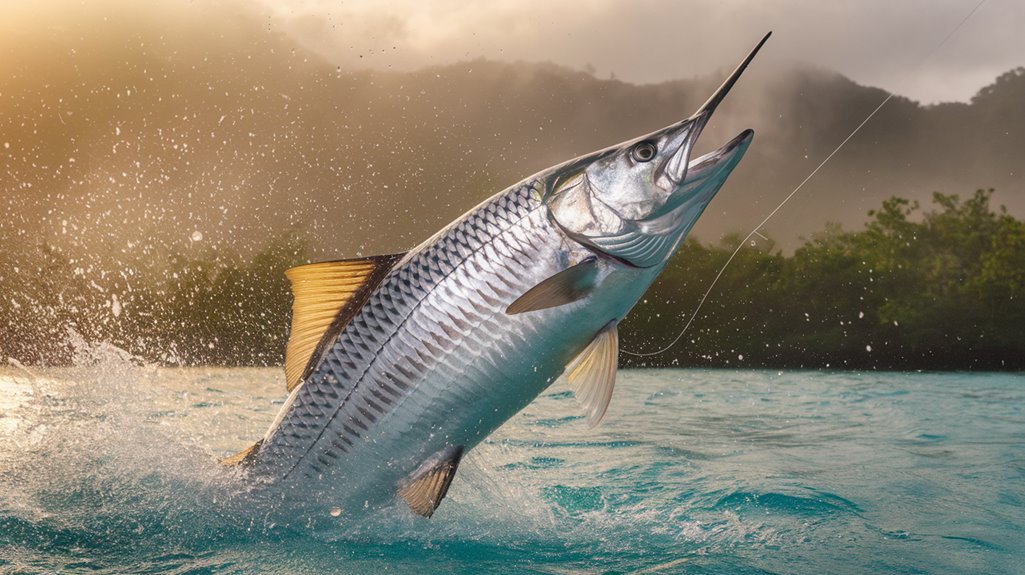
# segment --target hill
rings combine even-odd
[[[217,314],[227,362],[276,362],[287,315],[287,293],[277,273],[301,259],[326,259],[407,250],[486,197],[549,165],[669,124],[691,113],[719,83],[721,75],[639,86],[549,64],[475,60],[410,72],[342,70],[251,15],[219,4],[186,14],[102,3],[62,5],[62,10],[0,21],[0,190],[4,216],[0,221],[0,317],[9,322],[0,352],[37,361],[66,361],[68,348],[52,349],[70,326],[91,326],[86,336],[115,340],[165,361],[208,361],[222,352],[204,352],[213,340],[188,334]],[[934,191],[963,194],[982,186],[997,189],[986,201],[1006,205],[1011,216],[1024,216],[1025,68],[1000,75],[969,102],[924,106],[897,96],[768,225],[755,247],[772,258],[784,258],[832,221],[853,232],[873,221],[868,214],[894,195],[928,205]],[[802,67],[764,69],[755,64],[717,114],[697,150],[711,149],[748,126],[757,132],[753,148],[692,233],[720,256],[720,239],[751,229],[887,96],[879,89],[861,86],[832,71]],[[139,339],[157,326],[194,347],[177,351],[166,338]],[[802,348],[765,359],[792,364]],[[171,295],[180,298],[164,310],[155,305]],[[700,251],[682,253],[680,266]],[[706,337],[710,345],[734,345]],[[648,318],[661,311],[644,307]]]

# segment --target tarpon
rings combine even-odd
[[[613,392],[618,356],[617,327],[669,261],[751,143],[754,132],[746,130],[713,152],[691,160],[692,148],[712,114],[767,39],[767,35],[693,116],[651,133],[544,170],[487,199],[408,253],[310,264],[288,270],[294,293],[292,328],[286,354],[287,400],[262,440],[223,462],[238,467],[256,491],[265,493],[314,522],[390,505],[400,498],[418,515],[432,516],[457,473],[461,457],[563,375],[594,426],[603,418]]]

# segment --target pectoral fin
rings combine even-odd
[[[594,287],[597,274],[597,261],[595,257],[590,257],[546,279],[529,290],[508,306],[506,313],[510,315],[556,307],[577,301],[587,296]]]
[[[567,381],[586,412],[588,424],[592,427],[597,426],[605,415],[614,387],[618,361],[618,332],[616,323],[612,322],[594,337],[591,343],[566,367]]]
[[[404,481],[400,484],[398,493],[412,511],[424,517],[431,517],[446,494],[453,479],[463,452],[462,446],[448,448],[432,456]]]

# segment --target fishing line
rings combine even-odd
[[[892,92],[887,95],[839,145],[819,164],[740,242],[719,271],[704,293],[695,309],[679,334],[666,346],[656,351],[650,352],[634,352],[626,350],[620,350],[625,354],[637,357],[649,357],[661,354],[673,348],[687,332],[699,313],[714,288],[728,267],[739,252],[756,234],[764,238],[758,231],[772,218],[870,121],[894,96]],[[935,47],[911,66],[910,70],[914,71],[935,54],[988,0],[980,0]]]

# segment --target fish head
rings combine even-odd
[[[736,166],[752,141],[754,131],[746,130],[718,149],[695,159],[691,157],[694,145],[713,113],[766,40],[767,34],[707,102],[691,117],[651,133],[571,161],[556,168],[547,180],[545,199],[551,218],[573,239],[636,267],[650,267],[667,261]]]

